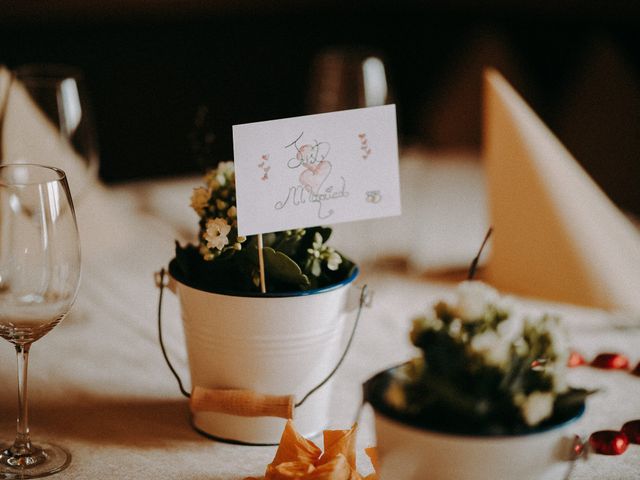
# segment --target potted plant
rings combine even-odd
[[[383,466],[390,478],[419,479],[428,471],[430,479],[564,479],[569,469],[574,438],[566,432],[583,413],[585,397],[591,392],[569,387],[566,380],[568,353],[566,338],[557,317],[527,311],[519,304],[479,281],[466,281],[458,285],[452,301],[441,301],[413,321],[410,338],[421,354],[408,362],[377,374],[364,384],[365,399],[374,407],[379,448]]]
[[[169,265],[169,286],[179,297],[187,347],[192,386],[191,399],[192,421],[195,428],[205,435],[235,442],[255,444],[277,444],[287,418],[291,418],[295,407],[297,429],[308,436],[321,432],[328,422],[328,410],[330,391],[326,384],[346,353],[343,348],[347,315],[362,306],[361,295],[353,295],[353,283],[358,273],[357,265],[327,244],[332,229],[318,227],[263,234],[265,292],[261,291],[258,238],[238,236],[234,164],[224,161],[205,174],[204,185],[194,189],[190,204],[199,216],[198,244],[182,246],[176,242],[176,253]],[[349,339],[355,330],[355,321]]]

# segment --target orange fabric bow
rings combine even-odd
[[[248,477],[243,480],[289,480],[293,479],[314,480],[377,480],[377,475],[373,473],[364,477],[356,471],[356,424],[349,430],[324,430],[324,452],[312,442],[301,436],[295,429],[290,419],[286,425],[277,451],[272,463],[268,465],[264,477]],[[377,469],[377,458],[375,448],[368,448],[364,450],[370,458],[375,469]]]

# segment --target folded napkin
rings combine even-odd
[[[0,125],[2,124],[1,121],[4,116],[7,104],[9,88],[11,83],[11,79],[10,72],[4,67],[0,64]]]
[[[61,136],[56,126],[49,120],[32,99],[22,83],[12,78],[9,70],[0,65],[0,143],[2,149],[0,153],[0,163],[37,163],[57,167],[65,171],[74,197],[85,189],[95,178],[95,173],[81,156],[76,153],[68,141]]]
[[[494,228],[491,256],[483,276],[498,288],[526,295],[599,308],[640,312],[640,232],[608,198],[554,135],[503,77],[494,69],[485,72],[484,136],[483,154],[486,170],[491,220]]]
[[[268,465],[264,477],[249,477],[244,480],[289,480],[293,479],[308,480],[378,480],[375,472],[364,477],[356,471],[356,424],[350,430],[327,430],[323,431],[324,452],[313,442],[301,436],[295,429],[290,419],[286,425],[278,448],[272,463]],[[377,469],[377,456],[375,448],[367,448],[365,451]]]

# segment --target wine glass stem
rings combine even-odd
[[[16,344],[17,357],[18,389],[18,408],[17,431],[16,438],[11,449],[12,453],[19,456],[26,455],[32,452],[32,447],[29,430],[28,415],[27,382],[28,366],[29,352],[31,344]]]

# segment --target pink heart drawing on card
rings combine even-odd
[[[298,150],[296,157],[303,165],[307,163],[315,161],[316,148],[312,145],[306,144],[301,146]]]
[[[332,168],[331,163],[324,160],[314,165],[308,164],[304,164],[305,170],[300,174],[299,178],[300,184],[310,189],[314,194],[318,194],[318,191],[326,180],[330,173]]]

